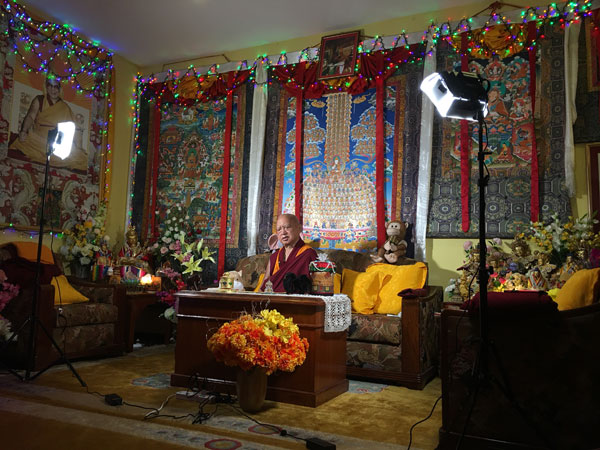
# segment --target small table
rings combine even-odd
[[[146,307],[159,303],[160,299],[155,292],[141,292],[127,292],[126,297],[128,316],[127,325],[128,323],[128,329],[126,333],[126,351],[132,352],[135,336],[136,322]],[[172,330],[172,324],[166,319],[164,319],[164,326],[154,328],[161,328],[159,329],[153,329],[152,332],[163,336],[163,340],[165,344],[169,343]],[[168,307],[165,303],[165,309]],[[159,313],[157,313],[157,318]]]

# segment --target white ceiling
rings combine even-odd
[[[344,29],[359,29],[363,25],[399,17],[474,3],[474,0],[241,0],[21,0],[22,4],[28,5],[58,23],[70,25],[90,39],[97,40],[103,45],[141,67],[193,59],[300,37],[329,34]],[[416,30],[425,29],[428,23],[416,25]],[[280,49],[294,51],[300,49]]]

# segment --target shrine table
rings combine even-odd
[[[257,312],[264,309],[275,309],[286,317],[292,317],[300,330],[300,336],[308,340],[309,348],[305,362],[293,372],[278,371],[268,376],[267,399],[275,401],[315,407],[348,390],[348,381],[346,377],[346,332],[324,332],[324,321],[325,303],[319,296],[298,296],[257,293],[229,293],[210,291],[182,291],[176,294],[178,301],[178,318],[175,354],[175,370],[171,377],[171,385],[187,387],[195,386],[224,393],[235,393],[236,368],[217,362],[207,347],[207,341],[222,324],[235,319],[245,312]]]

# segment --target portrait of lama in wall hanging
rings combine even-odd
[[[327,79],[341,77],[351,75],[354,71],[356,63],[359,39],[360,35],[359,30],[347,33],[322,37],[320,48],[320,57],[318,75],[318,79]]]

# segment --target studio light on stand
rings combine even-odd
[[[480,262],[478,274],[479,292],[480,344],[479,364],[480,376],[486,376],[488,368],[488,354],[489,350],[487,286],[489,275],[486,266],[486,252],[485,189],[489,180],[489,175],[484,174],[484,164],[485,156],[491,152],[485,152],[483,146],[483,137],[484,119],[488,113],[488,99],[489,83],[478,75],[470,72],[443,72],[432,74],[423,79],[420,88],[432,102],[442,117],[479,122],[479,140],[478,161],[479,177],[478,181],[479,191],[479,252]]]
[[[35,351],[37,328],[42,330],[56,349],[60,357],[56,362],[64,362],[83,387],[87,387],[85,383],[68,360],[63,351],[50,333],[39,319],[38,314],[38,305],[41,286],[40,281],[42,265],[41,256],[43,241],[45,214],[45,203],[48,184],[50,157],[54,155],[62,159],[67,158],[70,153],[76,125],[72,122],[61,122],[53,129],[48,132],[44,178],[39,219],[39,233],[35,274],[31,314],[6,343],[6,347],[29,323],[30,327],[26,368],[24,376],[13,370],[8,370],[24,382],[36,378],[52,366],[47,367],[34,374],[32,372],[35,362]]]

